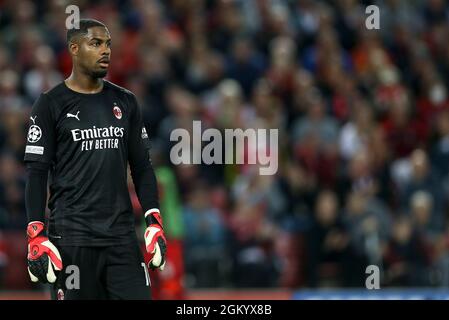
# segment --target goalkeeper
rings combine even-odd
[[[59,299],[151,299],[149,273],[138,244],[132,207],[127,186],[127,171],[128,161],[139,201],[144,211],[147,227],[144,234],[146,249],[150,255],[149,267],[163,269],[165,264],[166,243],[161,216],[159,212],[157,185],[149,153],[149,140],[135,96],[129,91],[103,79],[107,73],[111,55],[111,38],[107,27],[99,21],[83,18],[78,29],[67,30],[68,47],[73,63],[72,73],[67,79],[47,92],[42,93],[32,108],[24,158],[28,172],[25,198],[29,223],[27,228],[28,244],[28,269],[32,282],[52,283],[52,298]],[[47,198],[47,181],[50,172],[50,196],[48,203],[50,213],[47,222],[44,215]],[[69,280],[69,276],[79,276],[78,281]]]

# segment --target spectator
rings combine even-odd
[[[221,272],[223,265],[227,259],[227,254],[224,247],[226,234],[224,224],[219,213],[215,208],[211,207],[207,186],[197,183],[191,190],[187,203],[183,211],[183,222],[186,230],[189,230],[185,234],[184,243],[186,270],[192,282],[191,285],[197,287],[214,287],[222,285]]]
[[[24,201],[24,192],[25,184],[24,180],[20,178],[19,171],[20,170],[15,158],[12,154],[5,153],[0,156],[0,216],[6,217],[2,229],[9,229],[22,230],[23,226],[27,224]]]
[[[336,167],[338,155],[338,151],[336,145],[338,129],[336,121],[332,118],[326,115],[324,100],[316,91],[308,96],[308,112],[306,117],[298,119],[293,125],[291,136],[294,143],[295,155],[300,162],[304,165],[306,169],[314,173],[319,182],[326,186],[332,186],[336,178]]]
[[[332,286],[344,286],[349,284],[349,275],[346,267],[351,258],[349,243],[349,236],[343,223],[342,224],[336,195],[330,191],[322,191],[318,196],[315,207],[312,225],[307,232],[307,275],[308,285],[313,287]]]
[[[54,52],[48,47],[44,46],[40,46],[34,54],[34,59],[33,68],[25,74],[24,83],[26,94],[30,101],[35,101],[41,93],[47,91],[55,86],[63,80],[59,72],[54,69]]]
[[[396,219],[393,224],[393,230],[392,237],[386,248],[384,255],[385,279],[385,283],[389,286],[428,286],[430,283],[429,275],[430,276],[429,268],[431,263],[431,253],[428,244],[418,235],[409,218],[402,216]]]
[[[435,224],[439,221],[434,221],[437,220],[431,216],[434,214],[433,207],[433,200],[432,195],[424,191],[416,191],[411,197],[410,202],[411,218],[418,233],[425,239],[429,242],[434,242],[437,236],[444,227]]]
[[[349,194],[346,202],[346,206],[343,219],[350,233],[351,245],[360,264],[360,270],[367,265],[380,265],[382,260],[382,249],[389,239],[391,226],[391,221],[388,210],[382,202],[371,196],[358,191],[354,191]]]
[[[362,101],[353,112],[353,119],[345,124],[342,128],[340,132],[339,142],[340,146],[340,153],[345,160],[348,160],[354,156],[357,152],[368,148],[375,128],[375,123],[373,117],[373,112],[367,104]]]
[[[445,215],[443,209],[444,204],[442,191],[440,187],[437,187],[442,184],[430,166],[429,160],[427,154],[422,150],[415,150],[410,157],[411,167],[411,173],[409,181],[405,185],[402,195],[402,206],[405,211],[409,208],[410,200],[415,192],[420,191],[426,191],[432,199],[432,211],[429,222],[432,227],[440,232],[443,230],[444,226]]]

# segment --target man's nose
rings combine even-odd
[[[102,52],[101,53],[102,56],[109,56],[111,52],[111,48],[109,46],[105,45],[103,48]]]

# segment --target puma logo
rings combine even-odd
[[[35,120],[37,117],[36,115],[34,118],[30,116],[30,120],[34,123],[32,124],[35,124]]]
[[[76,114],[76,115],[69,113],[67,113],[67,118],[76,118],[79,122],[80,120],[78,116],[79,112],[79,110]]]

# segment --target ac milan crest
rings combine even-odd
[[[62,289],[58,289],[57,294],[57,300],[64,300],[65,298],[64,291]]]
[[[121,119],[122,117],[122,112],[120,108],[114,103],[113,112],[115,116],[117,119]]]

